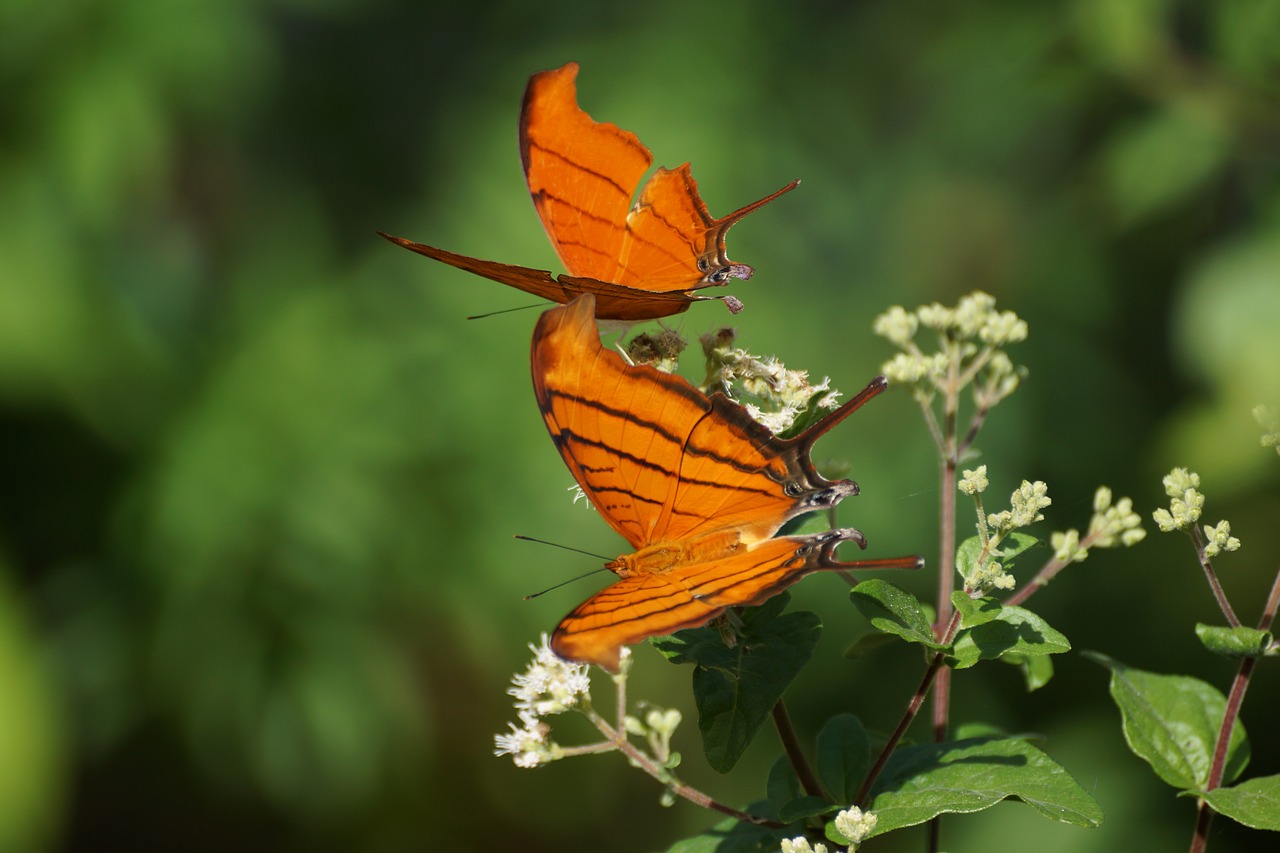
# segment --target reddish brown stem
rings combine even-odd
[[[772,710],[772,717],[779,737],[789,761],[804,791],[809,795],[831,800],[806,758],[802,749],[783,700],[779,699]]]
[[[860,788],[853,802],[866,809],[869,805],[867,798],[874,783],[884,768],[892,753],[916,717],[940,671],[944,670],[945,653],[937,652],[932,658],[901,719],[889,737]],[[960,613],[953,613],[941,642],[948,644],[953,640],[960,623]]]
[[[1215,746],[1214,755],[1205,788],[1209,792],[1220,786],[1225,773],[1225,766],[1231,737],[1258,658],[1250,656],[1241,660],[1228,697],[1223,719]],[[1206,800],[1201,799],[1198,803],[1197,821],[1190,849],[1191,853],[1203,853],[1207,845],[1208,834],[1215,812]],[[1277,608],[1280,604],[1280,570],[1278,570],[1258,624],[1259,630],[1269,631],[1275,619]],[[1204,553],[1197,542],[1197,553]],[[1202,557],[1202,565],[1207,565],[1208,561]]]
[[[1242,624],[1234,612],[1228,600],[1209,558],[1205,555],[1205,543],[1200,528],[1193,524],[1189,530],[1198,558],[1207,580],[1220,608],[1231,627],[1238,627]]]

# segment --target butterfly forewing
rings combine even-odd
[[[732,528],[748,543],[767,538],[798,512],[812,494],[834,489],[852,493],[852,484],[831,484],[800,460],[802,447],[776,437],[725,397],[708,398],[681,378],[647,367],[627,366],[617,354],[602,347],[588,297],[544,314],[535,330],[532,359],[535,393],[554,441],[583,490],[610,524],[636,548]]]
[[[627,220],[634,191],[653,160],[650,152],[634,134],[609,123],[596,122],[577,106],[575,80],[578,69],[576,62],[532,76],[526,90],[520,121],[521,152],[527,181],[535,206],[558,254],[571,274],[627,284],[619,274],[625,265],[624,254]]]
[[[535,394],[554,442],[584,492],[608,523],[637,549],[663,536],[674,494],[673,473],[679,466],[687,436],[711,407],[699,394],[672,394],[663,374],[650,369],[627,371],[619,356],[601,346],[588,298],[573,303],[573,310],[553,310],[543,315],[535,331],[532,358]]]

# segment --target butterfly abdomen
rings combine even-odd
[[[633,554],[621,556],[605,566],[621,577],[630,577],[640,575],[662,575],[693,564],[706,562],[731,556],[745,548],[740,532],[736,529],[714,531],[701,536],[691,537],[678,542],[658,543],[643,548]]]

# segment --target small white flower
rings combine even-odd
[[[988,466],[982,465],[974,470],[964,470],[962,479],[958,485],[959,490],[965,494],[971,496],[980,493],[986,489],[989,484],[986,474]]]
[[[1224,551],[1234,551],[1240,548],[1241,544],[1239,539],[1230,535],[1230,526],[1228,521],[1224,519],[1215,526],[1203,526],[1204,534],[1207,541],[1204,550],[1206,557],[1213,557]]]
[[[1118,542],[1126,547],[1135,544],[1145,538],[1146,532],[1141,526],[1141,517],[1133,511],[1132,500],[1125,496],[1112,505],[1112,491],[1105,486],[1100,486],[1094,496],[1094,511],[1089,528],[1089,536],[1093,537],[1093,545],[1097,547],[1114,547]]]
[[[1200,479],[1197,473],[1184,468],[1175,468],[1161,480],[1169,498],[1182,498],[1189,489],[1198,489],[1200,485]]]
[[[961,299],[952,316],[952,322],[956,329],[958,338],[972,338],[988,323],[994,309],[995,298],[981,291],[975,291]]]
[[[559,714],[577,705],[583,697],[588,695],[590,684],[587,665],[567,662],[556,655],[550,648],[548,635],[542,634],[540,647],[530,644],[529,648],[534,652],[534,659],[523,674],[513,676],[513,686],[507,692],[516,698],[516,708],[532,712],[537,716]]]
[[[877,817],[874,813],[869,811],[865,812],[855,806],[851,807],[838,813],[834,821],[836,829],[847,841],[851,851],[856,849],[873,831],[878,821]]]
[[[1042,481],[1029,482],[1024,480],[1017,491],[1011,496],[1013,515],[1013,527],[1021,527],[1043,520],[1043,514],[1039,511],[1053,503],[1047,495],[1047,485]]]
[[[1055,532],[1051,534],[1051,545],[1054,549],[1054,558],[1063,563],[1081,562],[1088,557],[1088,549],[1080,547],[1079,532],[1073,528],[1063,532]]]
[[[551,745],[548,741],[549,727],[529,711],[521,711],[519,715],[523,727],[518,727],[513,723],[509,723],[510,733],[495,735],[495,756],[512,755],[515,765],[522,768],[533,768],[552,759]]]
[[[907,347],[917,332],[919,321],[917,317],[900,306],[894,306],[876,318],[873,325],[874,332],[900,347]]]
[[[985,563],[973,569],[965,580],[966,589],[984,594],[994,589],[1009,590],[1017,584],[1014,576],[1006,571],[997,559],[988,559]]]
[[[811,847],[809,842],[804,836],[799,836],[793,839],[785,839],[781,841],[781,853],[827,853],[827,848],[825,844],[819,843]]]
[[[996,313],[992,311],[979,331],[979,336],[982,341],[990,346],[1000,346],[1010,343],[1016,343],[1025,340],[1028,334],[1028,327],[1026,322],[1010,311]]]
[[[917,315],[921,324],[928,328],[940,331],[948,329],[954,322],[955,311],[936,302],[927,306],[923,306],[916,311]]]

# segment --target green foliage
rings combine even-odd
[[[1011,654],[1021,658],[1063,653],[1070,650],[1071,646],[1066,637],[1048,625],[1041,617],[1024,608],[1000,606],[999,614],[995,618],[983,620],[971,628],[962,628],[949,652],[949,661],[956,669],[966,669],[981,660],[998,659]]]
[[[1214,653],[1230,658],[1238,658],[1258,656],[1267,652],[1274,642],[1272,633],[1243,626],[1232,627],[1220,626],[1212,626],[1199,623],[1195,626],[1196,634],[1205,648]]]
[[[1134,669],[1103,655],[1090,652],[1086,656],[1111,670],[1110,693],[1121,712],[1125,737],[1131,750],[1147,762],[1161,779],[1173,787],[1189,791],[1203,791],[1207,785],[1214,748],[1226,706],[1225,697],[1213,687],[1195,678],[1157,674]],[[1229,743],[1223,782],[1228,783],[1238,777],[1249,761],[1250,745],[1242,725],[1236,725]]]
[[[852,803],[862,782],[865,778],[871,762],[871,746],[870,739],[860,719],[852,714],[844,713],[832,717],[818,733],[816,743],[816,769],[820,780],[828,793],[838,803]]]
[[[473,849],[477,827],[536,849],[655,849],[669,844],[672,819],[592,759],[533,774],[490,759],[493,699],[530,640],[583,596],[519,598],[582,571],[576,559],[511,544],[522,531],[614,555],[619,545],[593,513],[559,498],[571,482],[545,439],[527,388],[528,312],[469,323],[463,317],[526,301],[383,244],[378,227],[479,256],[554,269],[557,263],[529,203],[511,133],[528,73],[578,58],[585,108],[636,132],[668,167],[689,159],[711,211],[721,214],[794,176],[805,182],[774,209],[734,226],[729,253],[757,267],[735,324],[741,337],[847,389],[876,371],[886,347],[865,331],[871,316],[892,302],[929,304],[981,286],[1031,321],[1026,390],[985,427],[979,448],[996,473],[1043,476],[1064,508],[1083,505],[1098,479],[1137,484],[1139,505],[1159,492],[1148,473],[1173,462],[1200,466],[1252,554],[1280,554],[1275,471],[1262,465],[1247,409],[1280,389],[1278,122],[1280,5],[1249,0],[966,4],[963,13],[937,14],[936,4],[657,4],[638,16],[580,0],[540,6],[385,2],[79,0],[69,3],[0,3],[0,585],[7,747],[0,841],[2,849],[179,849],[203,833],[227,847]],[[1202,648],[1184,627],[1210,618],[1185,566],[1157,544],[1143,562],[1099,555],[1053,590],[1053,624],[1076,643],[1177,670]],[[845,508],[879,553],[935,553],[934,465],[905,399],[889,397],[818,445],[851,462],[864,494]],[[887,720],[917,681],[918,651],[936,648],[908,602],[859,599],[881,626],[855,643],[856,661],[818,649],[785,694],[805,745],[834,711]],[[966,669],[960,694],[1054,740],[1068,723],[1097,745],[1107,695],[1066,663],[1042,702],[1020,702],[1021,685]],[[1078,775],[1112,784],[1107,824],[1070,845],[1114,850],[1185,819],[1186,803],[1148,793],[1126,756],[1098,748],[1059,757]],[[1213,807],[1249,826],[1275,829],[1271,775],[1204,793]],[[1280,701],[1275,678],[1257,677],[1245,703],[1258,763],[1272,769],[1280,743],[1264,715]],[[750,754],[732,777],[719,777],[686,745],[683,773],[739,804],[760,793]],[[730,822],[687,850],[776,850],[784,831]],[[646,689],[687,705],[687,679],[640,650]],[[1243,661],[1263,640],[1246,629],[1200,631],[1202,646]],[[854,643],[856,613],[809,599],[838,649]],[[1052,656],[1002,651],[1033,687],[1048,679]],[[694,334],[730,319],[698,305],[675,323]],[[1261,570],[1226,578],[1231,595],[1262,600]],[[813,577],[796,594],[817,599],[836,581]],[[1250,845],[1224,832],[1210,847],[1224,853]],[[964,631],[993,613],[985,602],[965,612]],[[823,737],[816,766],[825,786],[833,773]],[[1017,825],[993,812],[1002,844]],[[943,832],[961,850],[966,821]]]
[[[875,579],[859,583],[849,594],[855,608],[879,630],[931,649],[939,649],[944,647],[935,641],[923,607],[917,599],[906,591],[886,581]]]
[[[666,638],[656,639],[652,642],[671,662],[695,664],[692,690],[699,714],[699,726],[708,763],[722,774],[731,770],[764,724],[786,688],[809,660],[821,634],[821,622],[817,615],[809,612],[781,613],[790,599],[784,592],[760,607],[744,609],[733,648],[725,644],[717,628],[704,628],[682,631]]]
[[[1102,808],[1064,769],[1039,750],[1020,739],[978,738],[952,743],[905,746],[896,751],[872,791],[871,807],[880,819],[874,835],[928,821],[939,814],[972,812],[985,809],[1006,798],[1018,798],[1049,818],[1084,827],[1097,827],[1102,821]]]
[[[1213,806],[1215,811],[1251,828],[1275,831],[1280,831],[1280,775],[1250,779],[1235,786],[1218,788],[1200,795]]]

